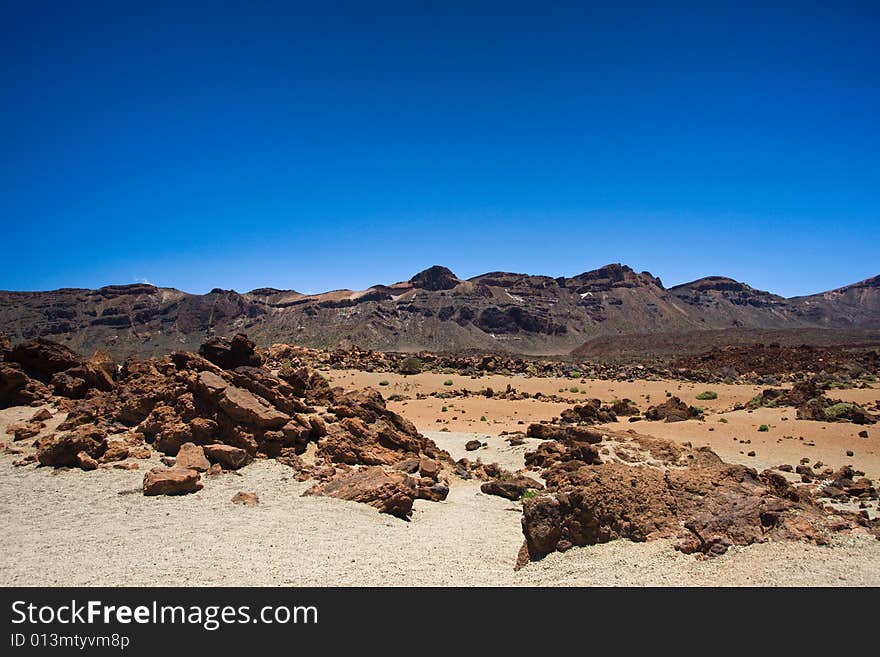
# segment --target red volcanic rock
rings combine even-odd
[[[216,374],[206,371],[201,371],[198,376],[197,384],[199,391],[210,397],[227,416],[234,421],[264,429],[281,427],[288,422],[290,418],[273,406],[269,402],[245,389],[232,385]]]
[[[230,340],[223,338],[214,338],[203,344],[199,350],[199,354],[222,369],[231,370],[241,366],[259,367],[262,363],[262,359],[255,351],[255,344],[243,334],[237,334]]]
[[[198,472],[194,470],[176,467],[170,468],[156,467],[146,473],[143,482],[143,492],[144,496],[168,495],[179,495],[193,493],[202,490],[203,486]]]
[[[511,500],[519,500],[528,490],[542,490],[545,486],[537,481],[529,477],[523,476],[514,476],[504,479],[498,479],[481,484],[481,492],[486,494],[499,496]]]
[[[77,453],[76,458],[77,465],[84,470],[96,470],[99,466],[98,462],[84,451],[82,451]]]
[[[831,534],[862,523],[855,517],[842,517],[816,506],[809,491],[791,486],[782,474],[766,471],[760,475],[745,466],[725,464],[711,451],[704,449],[695,450],[679,445],[663,448],[661,439],[634,435],[633,441],[663,465],[632,465],[616,462],[591,465],[555,460],[543,472],[547,486],[546,493],[524,501],[522,522],[528,555],[533,561],[551,552],[623,538],[635,541],[669,538],[679,538],[677,548],[686,553],[721,554],[733,545],[747,545],[772,538],[803,539],[819,544],[827,543]],[[870,494],[864,481],[852,491]]]
[[[413,501],[417,496],[415,481],[404,473],[396,470],[388,471],[379,466],[373,466],[347,473],[315,486],[306,491],[305,495],[317,495],[364,503],[376,508],[382,513],[386,513],[406,520],[411,513]]]
[[[111,440],[113,441],[108,441],[107,448],[99,460],[103,463],[106,463],[116,461],[122,461],[129,457],[130,453],[129,447],[124,442],[117,440]]]
[[[80,461],[78,456],[81,451],[93,459],[98,459],[103,455],[107,448],[106,432],[93,426],[84,425],[72,431],[59,434],[52,434],[38,441],[37,452],[37,458],[40,464],[57,467],[68,466],[80,466]]]
[[[203,448],[190,442],[182,444],[176,456],[175,465],[177,467],[195,470],[201,472],[207,471],[211,465],[205,455]]]
[[[36,404],[51,397],[51,392],[45,384],[28,376],[18,363],[0,361],[0,409],[12,406]]]
[[[667,422],[677,422],[700,417],[701,415],[700,411],[693,406],[689,406],[683,402],[678,397],[674,396],[663,403],[649,408],[645,415],[646,419],[655,421],[660,420]]]
[[[233,503],[246,506],[255,506],[259,504],[259,498],[257,494],[253,492],[242,492],[240,491],[233,496],[231,500]]]
[[[597,443],[601,441],[603,436],[602,432],[588,427],[580,426],[569,426],[549,424],[541,424],[535,423],[530,425],[527,430],[527,436],[543,440],[554,440],[567,443],[573,441],[584,443]]]
[[[65,346],[56,343],[42,338],[37,338],[18,345],[10,351],[7,360],[18,363],[29,376],[45,383],[49,382],[54,374],[82,365],[83,361],[80,356]]]
[[[234,470],[242,467],[251,461],[251,457],[246,450],[228,445],[220,444],[210,444],[203,447],[204,453],[208,460]]]

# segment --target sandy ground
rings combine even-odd
[[[669,423],[644,421],[629,423],[623,418],[608,429],[627,430],[713,448],[724,460],[762,469],[786,463],[796,466],[803,457],[836,468],[849,463],[872,478],[880,478],[880,425],[860,426],[849,423],[829,423],[796,420],[795,408],[761,408],[754,411],[731,411],[734,405],[747,402],[762,391],[763,386],[704,384],[675,381],[606,381],[506,376],[489,376],[478,379],[463,376],[428,373],[412,376],[342,370],[322,373],[335,383],[349,389],[373,385],[386,397],[396,394],[412,397],[404,401],[389,402],[389,407],[412,420],[422,433],[443,430],[497,435],[504,431],[524,431],[529,423],[549,420],[580,400],[593,397],[609,402],[617,398],[631,398],[644,411],[651,405],[664,402],[668,391],[687,403],[706,409],[706,420]],[[548,402],[534,399],[510,400],[467,397],[415,399],[417,393],[448,392],[463,389],[478,391],[490,386],[496,391],[504,391],[508,385],[530,394],[539,392],[567,397],[569,403]],[[830,396],[871,406],[880,398],[880,388],[832,390]],[[707,390],[718,393],[717,400],[697,400],[697,395]],[[869,438],[859,438],[858,432],[868,430]],[[765,423],[769,431],[757,431]],[[379,381],[389,381],[387,386],[379,386]],[[573,386],[579,390],[576,394],[569,391]],[[454,381],[452,386],[443,385],[448,380]]]
[[[666,540],[637,545],[626,540],[554,554],[515,573],[512,568],[522,540],[519,503],[480,493],[478,482],[454,481],[448,499],[440,504],[417,500],[410,523],[380,513],[368,506],[326,498],[300,496],[310,484],[294,482],[292,470],[273,461],[259,460],[238,473],[206,479],[203,491],[190,496],[149,498],[139,494],[146,461],[137,472],[103,468],[95,472],[12,466],[15,455],[0,456],[0,585],[269,585],[793,585],[880,585],[880,541],[862,534],[840,535],[830,548],[786,541],[732,549],[724,556],[703,560],[676,552]],[[710,386],[720,395],[718,401],[700,403],[711,411],[707,422],[619,424],[615,427],[711,445],[725,458],[759,467],[797,461],[803,454],[833,466],[848,461],[877,477],[879,430],[869,426],[870,439],[857,438],[855,425],[802,422],[780,419],[794,409],[726,412],[735,402],[748,400],[759,389],[748,386]],[[476,429],[466,422],[437,425],[421,401],[411,400],[394,406],[454,456],[500,463],[511,470],[522,466],[522,454],[538,441],[511,448],[498,432],[523,427],[515,422],[551,417],[565,406],[530,400],[511,402],[496,399],[499,424],[484,422]],[[667,389],[688,401],[705,387],[665,382],[587,382],[588,397],[632,397],[644,408],[646,395],[661,402]],[[423,385],[422,392],[450,388],[442,383],[453,376],[433,375],[434,381],[378,375],[339,373],[347,388],[365,384],[360,375],[391,382],[380,388],[386,396],[394,393],[392,386]],[[559,390],[560,381],[518,378],[512,385],[522,390]],[[34,408],[0,410],[0,439],[7,424],[31,416]],[[230,503],[237,491],[257,492],[262,502],[254,508]],[[475,381],[459,377],[455,384],[505,389],[507,379]],[[876,389],[836,392],[843,399],[880,394]],[[475,437],[488,446],[468,453],[463,445]],[[756,432],[762,422],[771,425],[770,432]],[[847,459],[843,450],[853,448],[855,457]],[[489,414],[493,407],[483,406],[474,409]],[[756,450],[755,458],[741,453]]]
[[[0,585],[122,585],[129,586],[268,585],[703,585],[880,585],[880,541],[863,535],[841,536],[830,549],[796,543],[767,544],[734,549],[720,558],[701,560],[675,552],[667,541],[638,544],[622,541],[552,555],[515,573],[512,568],[521,540],[519,504],[480,493],[478,483],[466,482],[453,486],[448,500],[441,503],[417,501],[410,523],[383,515],[368,506],[325,498],[299,496],[309,485],[292,481],[291,470],[273,461],[257,461],[238,476],[231,474],[208,480],[200,493],[182,497],[146,498],[139,493],[142,473],[108,469],[90,473],[11,467],[5,455],[0,463]],[[262,502],[256,507],[236,506],[229,500],[239,490],[258,492]]]

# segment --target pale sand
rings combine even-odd
[[[290,468],[262,459],[236,474],[207,479],[201,493],[180,497],[145,498],[140,492],[143,470],[56,471],[46,468],[12,466],[13,455],[0,458],[0,585],[123,585],[128,586],[285,585],[489,585],[880,585],[880,541],[865,535],[840,536],[831,548],[788,542],[733,549],[725,556],[704,560],[677,553],[666,540],[643,544],[621,541],[554,554],[515,573],[512,566],[522,541],[520,504],[480,493],[479,482],[453,482],[448,500],[439,504],[417,500],[411,523],[381,514],[369,506],[332,499],[300,496],[310,484],[294,482]],[[462,447],[470,435],[443,432],[430,434],[454,455],[519,466],[525,447],[510,448],[500,437],[483,437],[490,447],[467,453]],[[237,491],[254,491],[262,498],[259,507],[241,507],[229,501]],[[0,425],[32,413],[34,409],[10,409],[0,412]]]

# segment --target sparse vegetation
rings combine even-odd
[[[857,406],[856,404],[847,402],[839,402],[841,403],[834,404],[824,409],[824,416],[830,420],[836,420],[844,417],[848,417]]]
[[[717,420],[721,423],[728,423],[728,422],[727,418],[722,417]]]
[[[399,370],[401,374],[408,375],[413,375],[421,373],[423,368],[423,363],[419,358],[413,357],[406,357],[400,364]]]
[[[537,496],[537,492],[531,489],[527,489],[520,497],[520,501],[527,499],[533,498]]]
[[[698,400],[715,400],[719,397],[716,392],[707,390],[697,395],[696,398]]]

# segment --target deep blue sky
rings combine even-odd
[[[727,275],[784,295],[816,292],[880,274],[880,3],[807,3],[699,8],[709,3],[613,3],[614,9],[550,3],[410,2],[392,3],[142,3],[4,2],[0,24],[0,259],[0,289],[43,289],[147,281],[199,293],[218,286],[242,291],[264,286],[314,291],[402,280],[433,263],[446,264],[463,278],[496,269],[568,276],[617,260],[653,272],[669,286],[708,274]]]

